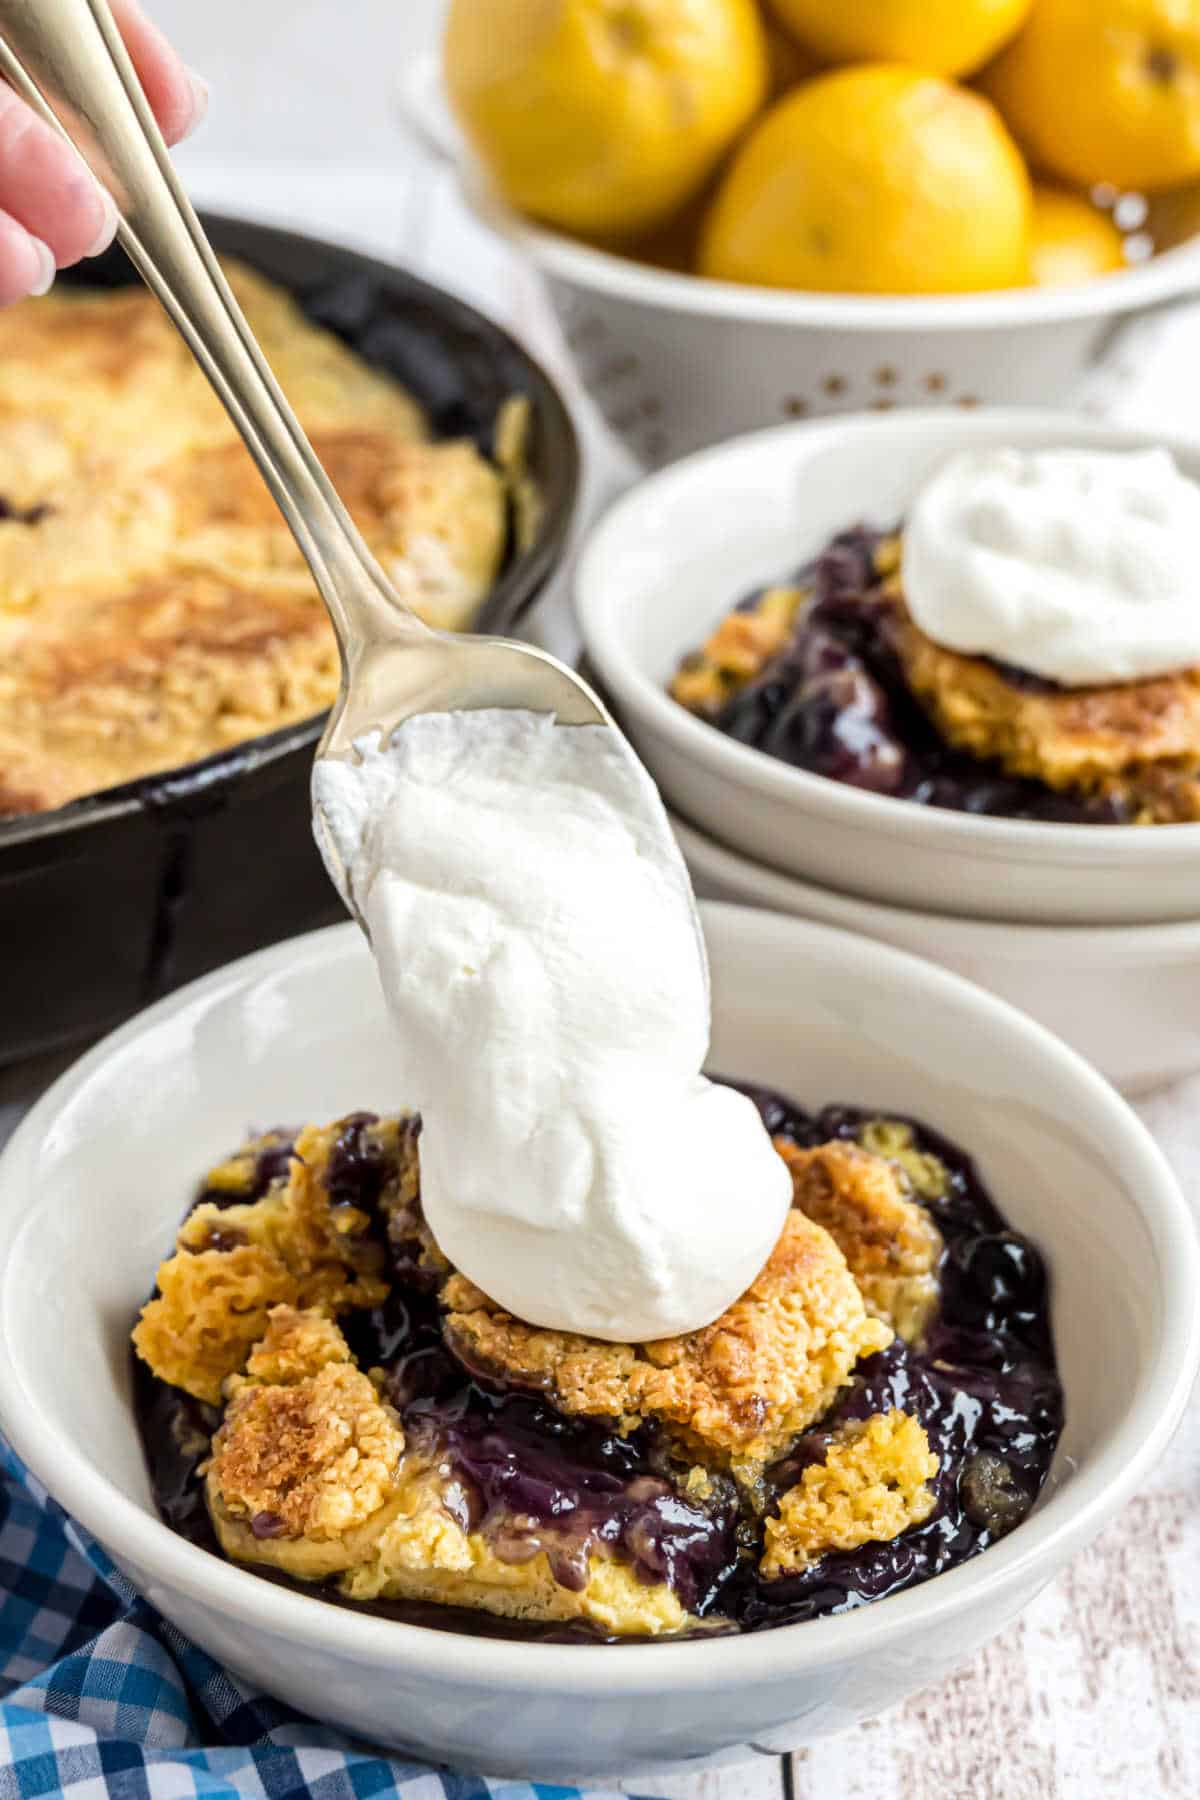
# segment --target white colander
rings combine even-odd
[[[852,296],[759,289],[667,272],[610,254],[522,220],[496,198],[457,133],[444,102],[436,57],[418,58],[403,84],[403,110],[428,145],[456,166],[467,203],[481,219],[508,239],[541,273],[578,371],[606,419],[642,463],[651,466],[755,428],[810,416],[912,405],[1053,404],[1070,399],[1118,326],[1132,314],[1200,290],[1200,236],[1119,273],[1070,287],[931,297]]]

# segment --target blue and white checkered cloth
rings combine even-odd
[[[400,1796],[404,1800],[598,1800],[576,1789],[487,1780],[381,1755],[309,1720],[232,1678],[138,1596],[99,1548],[44,1492],[0,1436],[0,1800],[32,1800],[64,1794],[70,1800],[301,1800],[364,1800],[368,1796]]]

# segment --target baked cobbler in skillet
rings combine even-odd
[[[0,314],[0,816],[56,808],[75,798],[194,760],[323,711],[337,693],[338,660],[331,628],[301,555],[222,407],[154,297],[139,287],[102,291],[64,290]],[[470,624],[493,582],[506,546],[508,512],[505,477],[468,442],[434,442],[421,409],[396,381],[307,318],[290,295],[239,264],[226,264],[237,298],[330,477],[401,595],[431,624],[455,629]]]
[[[165,1522],[194,1541],[277,1580],[314,1585],[326,1599],[444,1628],[616,1640],[756,1629],[852,1608],[933,1576],[984,1549],[1023,1520],[1045,1479],[1063,1421],[1043,1267],[1034,1246],[1007,1228],[965,1155],[919,1124],[840,1106],[812,1116],[775,1094],[748,1089],[792,1176],[794,1203],[774,1251],[746,1292],[711,1326],[671,1340],[629,1345],[531,1326],[503,1311],[444,1258],[421,1212],[419,1118],[365,1114],[255,1138],[208,1174],[135,1328],[137,1413],[157,1503]]]

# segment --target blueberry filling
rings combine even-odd
[[[497,1558],[519,1565],[544,1551],[557,1582],[578,1591],[586,1581],[589,1554],[606,1547],[646,1583],[667,1582],[690,1612],[732,1630],[754,1630],[852,1609],[942,1573],[985,1549],[1024,1520],[1047,1475],[1064,1418],[1050,1332],[1046,1272],[1034,1246],[1006,1226],[966,1154],[913,1120],[890,1122],[909,1131],[908,1147],[937,1177],[918,1186],[944,1238],[940,1309],[919,1349],[899,1341],[859,1365],[830,1412],[774,1465],[754,1503],[718,1472],[698,1498],[652,1427],[622,1437],[614,1423],[563,1416],[540,1397],[465,1368],[444,1343],[438,1303],[403,1234],[391,1234],[392,1293],[382,1308],[342,1316],[342,1327],[359,1367],[384,1370],[386,1395],[402,1417],[407,1442],[443,1471],[443,1503],[463,1529],[481,1533]],[[763,1581],[757,1570],[763,1542],[759,1505],[771,1509],[811,1463],[822,1461],[838,1429],[897,1408],[917,1416],[939,1461],[932,1516],[890,1541],[827,1554],[801,1572]],[[135,1360],[135,1404],[156,1500],[167,1524],[216,1551],[199,1472],[220,1415],[158,1380]],[[875,1114],[844,1105],[811,1114],[771,1091],[747,1087],[771,1133],[810,1147],[837,1137],[874,1146]],[[348,1120],[326,1176],[334,1201],[373,1209],[386,1175],[379,1147],[366,1132],[372,1114]],[[374,1602],[366,1610],[448,1629],[533,1638],[596,1640],[596,1628],[502,1623],[477,1612],[416,1602]],[[280,1531],[275,1515],[262,1512],[250,1522],[255,1537],[268,1540]]]
[[[947,1246],[939,1272],[942,1304],[922,1346],[916,1350],[897,1339],[887,1350],[860,1363],[853,1380],[817,1430],[807,1433],[769,1476],[777,1493],[794,1484],[807,1463],[823,1460],[832,1433],[841,1425],[898,1407],[918,1417],[941,1464],[933,1484],[938,1506],[929,1520],[889,1542],[826,1556],[802,1574],[768,1585],[756,1581],[744,1589],[738,1621],[747,1629],[845,1611],[930,1578],[977,1554],[1022,1522],[1043,1485],[1063,1425],[1063,1407],[1050,1330],[1045,1268],[1035,1247],[1006,1226],[968,1157],[938,1134],[909,1120],[912,1127],[914,1148],[936,1157],[946,1175],[944,1190],[926,1199]],[[873,1115],[852,1107],[828,1107],[813,1117],[770,1091],[748,1088],[772,1133],[808,1146],[838,1138],[859,1141]]]
[[[622,1438],[611,1425],[564,1416],[534,1396],[512,1392],[469,1373],[444,1345],[437,1302],[426,1292],[393,1293],[384,1307],[342,1321],[348,1342],[360,1366],[387,1370],[386,1394],[402,1417],[409,1444],[454,1471],[464,1526],[482,1531],[501,1560],[523,1562],[544,1549],[557,1580],[576,1591],[585,1585],[588,1551],[606,1545],[648,1583],[667,1581],[690,1611],[704,1614],[735,1565],[737,1514],[732,1484],[718,1477],[704,1502],[691,1500],[669,1476],[666,1461],[647,1430]]]
[[[289,1165],[295,1154],[294,1143],[295,1133],[288,1129],[278,1128],[262,1134],[265,1141],[257,1151],[247,1172],[245,1184],[234,1188],[206,1186],[198,1193],[195,1205],[208,1204],[223,1210],[235,1205],[251,1203],[263,1198],[272,1184],[287,1179]]]
[[[469,1407],[456,1419],[429,1412],[411,1434],[418,1449],[425,1434],[456,1471],[468,1527],[482,1531],[501,1560],[523,1562],[545,1549],[552,1572],[562,1585],[580,1592],[586,1586],[590,1551],[607,1546],[646,1583],[667,1582],[690,1612],[704,1612],[736,1562],[736,1514],[731,1490],[705,1505],[692,1502],[662,1476],[647,1472],[652,1462],[643,1443],[619,1440],[597,1427],[564,1435],[549,1426],[548,1408],[517,1397],[484,1412]]]
[[[369,1128],[378,1123],[378,1115],[366,1111],[348,1117],[330,1155],[325,1178],[325,1185],[334,1206],[349,1206],[369,1213],[374,1211],[387,1177],[388,1167],[385,1149],[370,1133]]]
[[[827,549],[793,577],[794,585],[812,594],[786,646],[718,711],[711,723],[728,735],[796,767],[848,784],[931,806],[981,815],[1070,823],[1114,824],[1126,822],[1127,813],[1118,800],[1057,791],[1038,781],[1010,776],[999,765],[947,746],[911,692],[889,641],[890,608],[873,558],[884,533],[861,526],[835,537]],[[1026,691],[1053,692],[1055,685],[1029,672],[994,662],[1003,679]],[[764,590],[758,589],[741,602],[738,610],[754,611]]]

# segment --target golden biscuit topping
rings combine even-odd
[[[271,1311],[266,1336],[255,1357],[264,1379],[234,1376],[228,1384],[229,1399],[222,1425],[215,1436],[208,1478],[210,1497],[232,1518],[248,1521],[255,1537],[331,1539],[363,1524],[384,1504],[396,1482],[405,1440],[397,1415],[379,1396],[368,1377],[350,1364],[349,1351],[336,1327],[282,1306]]]
[[[734,692],[754,678],[789,641],[797,616],[810,596],[803,590],[792,586],[769,587],[756,601],[753,607],[727,614],[700,650],[685,658],[671,683],[668,691],[685,708],[704,717],[715,716]]]
[[[280,1303],[329,1315],[380,1304],[389,1292],[384,1247],[370,1213],[338,1196],[339,1147],[354,1122],[339,1121],[329,1127],[309,1127],[298,1136],[286,1176],[272,1183],[261,1199],[225,1207],[208,1201],[195,1207],[179,1230],[176,1253],[158,1269],[158,1292],[143,1309],[133,1340],[138,1352],[160,1378],[216,1405],[227,1377],[241,1370],[252,1347],[265,1335],[268,1312]],[[371,1124],[368,1151],[379,1167],[379,1204],[388,1185],[399,1188],[416,1156],[410,1120],[404,1116]],[[216,1187],[231,1177],[229,1162],[214,1171]]]
[[[805,1469],[799,1482],[782,1497],[778,1515],[765,1523],[766,1549],[759,1568],[766,1579],[797,1573],[831,1550],[851,1551],[870,1541],[887,1541],[930,1517],[937,1502],[928,1484],[938,1473],[939,1460],[930,1450],[927,1435],[917,1419],[901,1411],[891,1411],[842,1428],[830,1444],[824,1460]]]
[[[447,1344],[472,1368],[542,1392],[564,1413],[614,1418],[623,1432],[655,1420],[686,1450],[735,1468],[768,1462],[827,1409],[859,1358],[888,1346],[892,1330],[869,1315],[839,1249],[825,1230],[793,1211],[765,1268],[740,1299],[709,1327],[685,1336],[637,1346],[618,1344],[532,1327],[504,1312],[461,1275],[453,1275],[442,1290]]]
[[[244,1384],[283,1385],[299,1382],[316,1375],[324,1368],[353,1361],[349,1347],[338,1325],[320,1313],[299,1311],[286,1305],[278,1305],[269,1312],[266,1334],[255,1346],[247,1361],[244,1376],[232,1375],[224,1385],[227,1398],[239,1392]]]
[[[331,627],[301,555],[249,456],[195,362],[152,296],[139,287],[94,293],[63,291],[9,310],[0,319],[0,783],[0,814],[57,807],[81,795],[191,761],[323,710],[337,694],[339,663]],[[255,333],[332,479],[375,553],[407,601],[434,625],[460,629],[472,620],[503,558],[508,528],[505,478],[468,443],[430,443],[423,412],[394,380],[307,318],[289,295],[234,263],[227,270]]]
[[[1200,818],[1200,670],[1192,669],[1141,681],[1079,689],[1051,688],[1015,683],[990,661],[945,649],[923,634],[896,593],[890,634],[908,685],[947,742],[981,759],[995,759],[1012,775],[1036,778],[1052,789],[1108,793],[1125,799],[1135,814],[1148,822],[1180,822]]]
[[[568,1579],[555,1533],[530,1531],[526,1520],[489,1520],[486,1529],[471,1529],[462,1517],[462,1493],[452,1469],[406,1448],[400,1420],[353,1363],[339,1328],[321,1315],[277,1306],[242,1375],[228,1379],[225,1420],[214,1438],[206,1483],[211,1518],[223,1548],[235,1560],[268,1565],[304,1581],[336,1577],[341,1591],[353,1600],[421,1599],[472,1606],[505,1617],[550,1621],[584,1618],[625,1635],[653,1636],[684,1629],[691,1617],[667,1583],[647,1581],[598,1542],[573,1558]]]
[[[940,1299],[937,1271],[943,1251],[942,1237],[929,1213],[903,1190],[909,1185],[900,1168],[858,1145],[838,1140],[807,1150],[779,1138],[775,1146],[793,1174],[794,1204],[809,1218],[826,1229],[839,1246],[869,1311],[886,1322],[908,1343],[922,1338]]]

